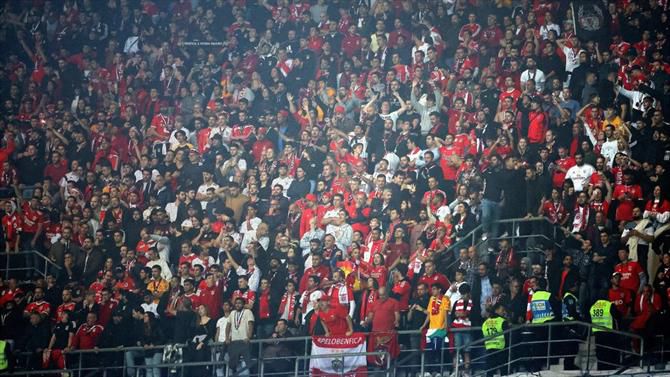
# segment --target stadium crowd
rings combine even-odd
[[[609,301],[614,322],[593,319],[593,323],[649,336],[668,331],[670,295],[669,179],[670,147],[670,11],[667,0],[617,1],[416,0],[107,0],[4,1],[0,17],[0,100],[0,188],[4,258],[25,269],[4,275],[0,287],[0,338],[6,341],[0,352],[30,352],[27,369],[64,368],[69,350],[185,343],[184,361],[210,360],[209,342],[224,342],[229,368],[239,370],[240,358],[252,367],[249,340],[305,334],[334,335],[369,332],[368,349],[442,348],[445,330],[480,326],[488,319],[503,318],[509,325],[571,319],[592,320],[594,303]],[[160,364],[163,352],[151,350],[125,352],[126,375],[134,376],[134,366]],[[462,346],[483,335],[459,331],[447,337],[451,346]],[[500,219],[547,217],[549,227],[532,221],[513,228]],[[88,356],[86,366],[121,362],[100,356]],[[424,335],[389,337],[398,329],[424,330]],[[44,261],[34,250],[52,261],[46,275],[40,274]],[[285,356],[296,350],[277,346],[271,354]],[[481,226],[476,241],[484,246],[471,248],[471,232]],[[161,376],[161,368],[147,368],[145,376]],[[556,239],[523,238],[518,235],[554,235]],[[6,356],[0,356],[0,369],[10,367]],[[195,369],[191,376],[214,372]],[[537,302],[551,304],[540,312]],[[281,361],[272,368],[288,369]]]

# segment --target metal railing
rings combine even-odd
[[[560,362],[559,358],[572,359],[576,367],[583,373],[596,369],[593,358],[598,365],[613,370],[619,369],[624,370],[636,365],[641,367],[643,362],[644,339],[639,335],[606,328],[581,321],[549,322],[541,324],[528,324],[510,327],[501,334],[507,339],[505,349],[487,351],[485,347],[486,337],[475,340],[464,346],[456,349],[455,363],[454,367],[456,375],[465,368],[460,360],[464,353],[475,349],[479,351],[476,356],[470,359],[470,365],[479,367],[473,369],[472,376],[486,375],[490,372],[501,371],[503,375],[509,375],[524,369],[528,372],[538,372],[543,369],[549,370],[551,366]],[[616,340],[609,344],[598,340],[596,334],[602,334]],[[504,362],[492,366],[490,361],[502,358]],[[639,345],[639,351],[635,351],[634,343]],[[598,329],[603,331],[594,333],[592,329]],[[575,336],[565,336],[570,333]],[[608,354],[607,358],[602,356]]]
[[[447,255],[453,255],[455,259],[445,266],[440,267],[441,271],[452,272],[460,262],[458,258],[458,253],[460,249],[473,247],[477,250],[479,258],[491,257],[492,253],[489,251],[487,246],[494,245],[496,241],[505,239],[510,240],[513,244],[517,241],[527,241],[531,240],[551,243],[556,246],[560,246],[556,241],[559,228],[545,217],[518,218],[499,220],[495,223],[501,226],[508,227],[511,231],[505,236],[490,236],[484,240],[481,237],[483,233],[483,225],[479,225],[465,236],[456,242],[447,249]],[[544,250],[538,248],[530,248],[519,251],[515,250],[516,255],[541,254]],[[537,232],[530,231],[527,235],[521,232],[522,225],[527,225],[531,227],[540,228]]]
[[[23,250],[25,251],[11,252],[4,252],[0,253],[0,261],[4,258],[2,270],[3,269],[5,278],[12,277],[22,276],[28,273],[34,273],[43,277],[46,277],[49,272],[61,270],[61,267],[56,264],[47,256],[36,250]],[[27,263],[27,258],[33,258],[33,261],[38,261],[35,263]]]
[[[549,221],[549,219],[543,216],[538,216],[536,217],[529,217],[498,220],[495,223],[514,230],[506,238],[513,238],[520,228],[520,224],[531,223],[535,223],[545,225],[551,229],[551,239],[549,235],[545,235],[547,240],[555,240],[557,235],[557,227]],[[492,239],[501,239],[501,237],[489,237],[485,240],[481,239],[483,232],[483,224],[480,224],[466,235],[449,247],[449,250],[457,250],[464,247],[468,247],[477,246]],[[540,234],[529,234],[532,236],[538,237]]]
[[[270,376],[295,377],[312,375],[309,360],[323,358],[341,361],[341,365],[345,365],[345,358],[368,356],[380,357],[386,362],[382,369],[388,376],[391,372],[392,360],[388,351],[382,351],[351,353],[340,353],[329,355],[290,355],[279,357],[267,357],[261,356],[257,358],[258,366],[254,373],[250,373],[250,366],[247,365],[234,372],[229,369],[227,360],[222,356],[225,352],[224,344],[219,343],[210,344],[211,359],[207,361],[196,362],[188,361],[168,362],[164,361],[154,364],[127,365],[125,354],[129,352],[142,352],[152,350],[164,350],[165,346],[112,348],[69,351],[65,357],[77,356],[77,360],[68,362],[65,369],[16,370],[12,372],[12,376],[40,376],[52,374],[67,373],[73,377],[83,377],[93,375],[106,377],[120,375],[131,377],[139,376],[141,370],[154,369],[167,369],[170,376],[190,377],[196,374],[201,377],[212,376],[230,377],[245,376]],[[92,356],[96,358],[108,358],[115,353],[122,353],[118,359],[124,360],[121,365],[91,365]],[[266,364],[279,361],[289,361],[292,367],[283,372],[268,372]],[[131,369],[135,371],[133,375],[128,374]],[[200,368],[198,372],[193,371]],[[289,341],[294,339],[285,339]]]
[[[67,371],[74,377],[83,377],[96,370],[97,375],[108,376],[124,375],[129,369],[140,370],[151,368],[169,369],[172,376],[191,376],[193,367],[209,368],[203,376],[231,377],[238,376],[270,376],[293,377],[310,375],[309,360],[315,358],[337,358],[332,355],[312,356],[310,350],[311,336],[285,338],[254,339],[249,342],[252,352],[252,365],[247,365],[234,374],[228,370],[225,356],[226,346],[222,343],[212,343],[209,347],[211,358],[202,362],[164,360],[154,365],[127,365],[125,352],[143,352],[147,350],[158,350],[162,353],[167,346],[110,348],[89,350],[74,350],[67,353]],[[633,360],[637,365],[641,365],[645,341],[638,335],[620,331],[604,329],[585,322],[569,322],[552,322],[514,326],[503,333],[508,339],[506,350],[506,362],[497,368],[509,373],[518,370],[518,366],[531,364],[548,368],[561,357],[577,357],[580,370],[587,371],[595,369],[595,359],[603,351],[620,356],[616,362],[597,359],[598,364],[606,364],[613,368],[629,367],[628,361]],[[468,333],[473,340],[460,348],[449,342],[438,350],[425,351],[419,346],[422,334],[419,330],[409,330],[397,331],[402,347],[399,356],[392,361],[387,351],[337,355],[337,357],[366,356],[383,356],[385,366],[375,371],[390,377],[405,373],[437,372],[443,375],[451,371],[459,372],[464,367],[461,361],[464,350],[470,350],[470,367],[474,375],[489,372],[486,363],[488,355],[485,350],[481,327],[450,329],[451,335]],[[614,346],[594,342],[593,328],[601,328],[623,340]],[[269,345],[281,345],[294,354],[270,358],[265,352]],[[39,370],[35,371],[14,371],[15,376],[29,376],[64,372],[61,370]],[[291,367],[278,371],[271,367],[273,362],[281,362]],[[579,345],[579,351],[564,352],[564,344]],[[546,346],[542,355],[524,352],[529,349],[539,349]],[[546,331],[546,340],[531,336],[538,331]],[[565,329],[577,329],[572,337],[565,337]],[[636,341],[639,345],[639,352],[631,345]],[[34,354],[23,353],[21,357],[29,357]],[[176,345],[181,348],[187,347],[183,345]]]

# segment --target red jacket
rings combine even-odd
[[[537,112],[533,111],[528,115],[530,123],[528,130],[528,142],[531,144],[538,144],[544,142],[544,137],[546,130],[546,117],[544,112]]]
[[[6,145],[4,148],[0,148],[0,165],[1,165],[6,161],[7,161],[14,151],[15,149],[15,143],[13,139],[9,139],[8,141],[7,139]]]
[[[208,312],[212,318],[218,319],[220,317],[220,313],[222,305],[223,293],[223,284],[218,284],[211,287],[205,287],[199,291],[199,296],[198,303],[205,306],[208,310]]]
[[[97,324],[90,326],[86,323],[80,326],[75,335],[73,341],[73,347],[76,349],[92,349],[97,346],[101,335],[104,330],[103,326]]]
[[[309,277],[314,275],[319,276],[322,280],[329,277],[330,273],[330,269],[326,265],[322,265],[318,267],[311,267],[306,270],[305,271],[300,281],[299,288],[299,292],[304,292],[307,288],[307,282]]]
[[[439,272],[435,272],[434,274],[430,275],[424,275],[419,279],[419,283],[425,283],[428,287],[432,287],[433,284],[439,284],[445,292],[450,287],[450,283],[447,277]]]

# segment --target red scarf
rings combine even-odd
[[[432,315],[436,315],[439,314],[442,301],[442,298],[436,298],[433,300],[432,301],[430,310]]]
[[[287,310],[287,304],[288,306],[288,311],[287,316],[288,314],[287,321],[293,321],[295,312],[296,298],[294,294],[289,294],[287,291],[282,297],[279,307],[278,315],[281,317]]]
[[[577,232],[585,230],[588,224],[590,208],[588,205],[583,207],[578,205],[575,208],[575,216],[574,216],[572,232]]]

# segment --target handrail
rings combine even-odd
[[[481,240],[477,241],[476,233],[479,228],[480,230],[483,224],[480,224],[460,240],[447,248],[446,254],[455,252],[459,248],[464,247],[463,241],[465,241],[469,238],[472,238],[469,247],[473,247],[477,249],[483,244],[498,240],[507,239],[514,239],[512,240],[527,238],[540,238],[552,242],[555,246],[559,246],[555,241],[555,228],[553,239],[544,234],[514,235],[503,237],[490,237],[485,240]],[[553,225],[548,218],[541,216],[536,217],[507,219],[495,221],[498,224],[509,224],[533,222],[546,223]],[[446,266],[442,267],[442,271],[450,271],[461,261],[457,258]],[[538,254],[541,250],[537,250]]]
[[[448,250],[454,250],[458,246],[462,247],[461,243],[466,240],[471,239],[471,243],[470,246],[476,246],[477,242],[475,241],[477,238],[476,236],[477,232],[481,232],[483,228],[483,224],[480,224],[472,230],[463,237],[458,241],[449,247]],[[544,216],[536,216],[532,217],[528,217],[507,219],[498,220],[494,223],[503,224],[519,222],[525,222],[544,221],[551,224],[548,218]]]
[[[32,254],[36,254],[46,261],[49,265],[59,269],[62,269],[59,265],[54,262],[46,255],[42,253],[37,250],[20,250],[22,251],[14,252],[0,252],[0,256],[12,256],[19,255]]]
[[[558,322],[532,323],[512,326],[496,336],[509,336],[521,329],[527,329],[547,327],[546,328],[572,326],[581,326],[588,329],[587,338],[587,343],[588,347],[587,351],[590,355],[590,340],[594,328],[599,330],[640,341],[642,351],[644,344],[644,339],[640,335],[619,330],[612,329],[586,322],[580,321],[566,321],[564,322]],[[504,350],[493,351],[496,352],[509,352],[509,356],[506,363],[508,367],[513,363],[528,359],[528,357],[519,357],[512,359],[512,354],[511,350],[522,345],[545,344],[554,344],[578,340],[580,338],[572,339],[552,339],[550,335],[546,341],[535,341],[512,344],[507,345]],[[472,341],[456,350],[456,360],[458,360],[462,350],[476,347],[480,348],[492,337],[482,337],[482,338]],[[637,353],[607,346],[601,347],[632,355],[637,355]],[[553,357],[570,356],[577,356],[575,355],[551,355],[547,352],[547,360]],[[459,375],[460,362],[457,362],[454,366],[457,375]],[[476,360],[483,359],[487,355],[483,355],[470,360],[472,364]],[[587,356],[587,370],[588,368],[589,356]]]
[[[184,343],[166,343],[166,344],[150,346],[131,346],[104,348],[84,349],[74,349],[63,353],[74,355],[74,354],[105,353],[132,351],[139,351],[163,349],[168,346],[183,348],[188,345]],[[268,343],[292,343],[308,341],[312,341],[312,336],[295,336],[284,338],[274,338],[252,339],[248,342],[251,344]],[[461,332],[482,331],[480,326],[465,328],[449,328],[450,333]],[[420,330],[398,330],[396,335],[419,335],[423,332]],[[227,344],[223,342],[209,342],[208,347],[221,347]],[[377,333],[378,332],[358,332],[366,336]],[[21,355],[27,356],[31,352],[21,351]]]
[[[0,252],[0,257],[6,257],[4,269],[5,278],[8,276],[10,271],[35,271],[43,277],[46,277],[50,268],[57,270],[61,270],[62,268],[51,260],[48,256],[42,253],[37,250],[23,250],[16,252]],[[44,266],[43,270],[36,266],[26,267],[10,267],[10,260],[15,256],[22,256],[29,255],[31,254],[35,255],[42,260],[39,264]]]
[[[639,335],[618,330],[611,329],[581,321],[568,321],[564,322],[548,322],[540,324],[525,324],[513,326],[503,332],[504,336],[520,330],[531,330],[535,328],[549,328],[559,326],[581,326],[589,329],[588,333],[590,338],[592,329],[600,329],[618,335],[638,340],[643,344],[643,338]],[[122,353],[130,351],[161,350],[169,345],[165,344],[151,347],[130,347],[104,348],[84,350],[72,350],[65,354],[82,357],[87,354],[99,354]],[[274,338],[254,339],[250,340],[251,345],[275,344],[282,343],[289,348],[291,344],[311,342],[312,336],[298,336],[286,338]],[[473,341],[456,350],[458,356],[463,349],[470,348],[481,348],[488,338],[484,337]],[[452,328],[448,330],[453,333],[462,332],[481,332],[481,326],[466,328]],[[275,359],[264,357],[261,346],[258,357],[254,359],[260,368],[264,368],[264,362]],[[300,360],[318,357],[317,355],[304,354],[286,356],[282,359]],[[175,365],[179,367],[198,366],[189,362],[184,362],[177,364],[159,364],[152,366],[158,368],[171,367]],[[398,335],[420,335],[422,331],[416,330],[397,330]],[[518,347],[525,347],[531,344],[527,341],[508,345],[508,351]],[[213,359],[208,362],[200,365],[208,365],[213,366],[226,364],[221,360]],[[213,352],[218,348],[222,348],[225,343],[213,342],[209,344]],[[424,353],[419,350],[405,350],[423,358]],[[567,341],[568,340],[549,339],[548,342],[554,344]],[[111,365],[101,367],[105,369],[117,369],[125,367]],[[26,356],[34,354],[30,352],[18,352],[19,355]],[[186,347],[186,344],[168,344],[181,348]],[[137,365],[132,368],[143,368],[147,366]],[[329,357],[333,358],[333,355],[321,355],[320,357]],[[470,362],[474,363],[480,359],[476,357]],[[40,370],[39,373],[50,373],[50,371]],[[626,353],[633,355],[638,354],[630,351]],[[19,370],[19,374],[30,375]],[[513,361],[510,354],[509,362]],[[402,368],[402,364],[395,364]],[[363,355],[361,352],[354,355]],[[454,367],[459,368],[458,363]],[[362,333],[369,336],[369,333]],[[390,360],[389,356],[386,360]],[[81,368],[77,370],[85,370]]]
[[[388,351],[379,351],[367,352],[356,353],[339,353],[330,355],[326,354],[320,355],[288,355],[288,356],[264,358],[262,359],[272,361],[290,359],[296,361],[306,359],[316,359],[327,358],[334,359],[350,357],[371,356],[385,356],[387,371],[390,367],[390,355]],[[76,371],[80,371],[126,369],[126,366],[116,365],[111,366],[69,368],[61,369],[43,369],[31,371],[25,370],[13,371],[12,375],[22,375],[26,376],[39,375],[60,374],[66,372],[72,373]],[[133,366],[134,369],[163,368],[183,368],[203,366],[214,366],[227,364],[222,360],[211,360],[209,361],[199,362],[161,363],[149,365],[143,364]],[[121,350],[117,349],[81,350],[82,351],[89,351],[84,353],[124,352],[135,350],[148,350],[162,348],[159,346],[153,346],[151,347],[129,347]],[[232,376],[238,376],[248,372],[249,366],[246,367],[234,373]],[[298,362],[296,365],[295,376],[298,376],[297,371]]]
[[[561,322],[528,323],[526,324],[512,326],[499,335],[505,335],[523,328],[532,328],[551,327],[577,325],[587,327],[589,330],[596,329],[615,334],[628,337],[634,338],[639,340],[643,340],[643,337],[637,334],[609,328],[583,321],[565,321]],[[472,346],[483,343],[490,338],[488,337],[483,337],[483,338],[475,340],[463,347]]]

